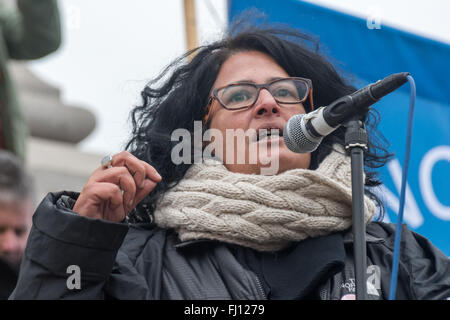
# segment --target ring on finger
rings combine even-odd
[[[111,155],[108,155],[104,157],[101,161],[101,163],[102,167],[107,168],[112,168],[113,166],[112,167],[112,162],[113,160]]]

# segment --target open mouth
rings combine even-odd
[[[257,132],[256,141],[258,142],[267,139],[267,140],[271,140],[283,138],[283,130],[278,128],[262,128],[264,129],[259,129]]]

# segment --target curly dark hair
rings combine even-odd
[[[174,61],[155,79],[146,86],[141,93],[143,104],[132,109],[131,118],[133,127],[132,136],[125,148],[138,158],[147,162],[159,172],[163,179],[156,187],[137,207],[130,215],[131,222],[148,222],[155,208],[157,200],[168,190],[177,184],[184,176],[191,164],[174,164],[171,159],[171,150],[179,141],[171,141],[171,134],[176,129],[182,128],[194,133],[194,121],[201,121],[205,115],[210,92],[222,65],[233,53],[245,51],[259,51],[270,56],[291,76],[307,78],[311,79],[313,84],[313,98],[315,106],[324,106],[345,95],[353,92],[357,89],[346,82],[323,54],[319,53],[319,43],[313,38],[296,30],[289,29],[253,27],[228,35],[221,40],[191,50]],[[378,205],[381,219],[385,211],[383,204],[379,198],[370,189],[381,184],[377,177],[376,169],[384,165],[392,155],[387,152],[387,140],[375,129],[380,117],[376,112],[370,111],[364,119],[369,136],[369,142],[364,161],[365,177],[365,193]],[[344,146],[345,129],[341,127],[325,138],[319,147],[311,155],[310,169],[314,170],[331,151],[332,144],[337,143]],[[303,104],[307,112],[311,111],[312,106],[307,101]],[[192,145],[191,156],[194,157],[194,149]]]

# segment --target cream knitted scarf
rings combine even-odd
[[[335,145],[330,155],[324,159],[316,170],[294,169],[272,176],[243,174],[230,172],[218,161],[209,160],[199,164],[193,164],[179,184],[167,192],[159,202],[155,211],[155,222],[162,227],[175,229],[182,241],[197,239],[212,239],[241,245],[261,251],[276,251],[288,246],[291,242],[324,235],[350,228],[352,221],[351,180],[350,159],[340,146]],[[375,204],[365,195],[364,207],[366,224],[371,220],[375,212]]]

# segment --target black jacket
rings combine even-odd
[[[73,213],[61,199],[63,194],[75,198],[73,193],[48,194],[42,202],[33,217],[33,224],[21,268],[17,285],[10,299],[224,299],[349,299],[354,292],[354,275],[351,231],[337,233],[326,237],[304,240],[278,254],[259,253],[250,249],[209,240],[180,242],[174,233],[149,224],[129,225],[86,218]],[[397,299],[445,299],[450,297],[450,260],[426,239],[404,227],[397,293]],[[395,229],[393,225],[382,223],[370,223],[367,228],[368,299],[388,299]],[[72,282],[75,272],[69,266],[79,267],[80,287],[74,287]]]
[[[11,267],[9,263],[5,261],[0,258],[0,300],[4,300],[8,298],[15,287],[17,280],[18,275],[16,270],[12,267]]]

